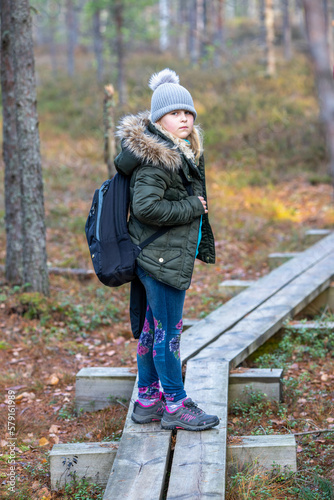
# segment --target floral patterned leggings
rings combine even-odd
[[[182,331],[182,315],[185,296],[185,291],[177,289],[156,280],[137,265],[137,274],[145,288],[148,302],[144,326],[138,341],[137,358],[139,381],[138,379],[139,396],[149,400],[159,396],[159,379],[162,385],[166,401],[177,401],[186,397],[182,377],[180,354],[180,339]]]

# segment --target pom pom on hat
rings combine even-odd
[[[151,121],[154,123],[166,114],[175,110],[185,110],[189,111],[194,115],[194,119],[196,119],[197,113],[195,109],[192,97],[188,90],[179,84],[179,76],[172,70],[166,67],[165,69],[152,75],[149,81],[149,86],[153,91],[151,102]]]
[[[158,73],[154,73],[150,78],[149,83],[149,87],[154,91],[156,90],[158,86],[162,84],[167,83],[179,84],[179,76],[175,73],[176,72],[167,68]]]

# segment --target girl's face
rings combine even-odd
[[[163,128],[175,136],[181,139],[186,139],[191,133],[193,129],[194,120],[194,116],[190,111],[184,110],[175,110],[163,116],[158,122]]]

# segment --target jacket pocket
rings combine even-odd
[[[143,259],[154,263],[159,266],[163,266],[180,257],[182,253],[181,249],[175,249],[159,247],[148,249],[142,249],[141,255]]]

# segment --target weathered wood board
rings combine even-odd
[[[98,484],[106,486],[118,447],[118,443],[112,442],[107,442],[103,443],[97,442],[95,443],[78,443],[58,444],[54,445],[50,453],[50,465],[51,489],[56,490],[71,482],[74,474],[77,480],[84,477]]]
[[[271,470],[273,466],[280,466],[281,470],[285,468],[293,472],[297,472],[296,449],[296,441],[294,436],[290,434],[284,435],[271,435],[249,436],[244,436],[240,437],[241,442],[237,444],[229,444],[227,453],[229,465],[235,464],[242,468],[245,465],[256,461],[258,466]]]
[[[96,411],[105,408],[119,398],[130,399],[133,389],[134,383],[136,379],[136,373],[131,372],[127,367],[87,367],[81,369],[76,376],[76,385],[75,389],[76,395],[76,411]]]
[[[284,320],[299,311],[330,285],[334,272],[334,235],[331,234],[297,257],[284,264],[230,301],[193,327],[183,333],[181,352],[183,362],[187,360],[186,387],[188,394],[208,411],[220,414],[222,419],[219,428],[197,433],[178,430],[167,499],[204,498],[224,498],[226,457],[226,428],[228,393],[228,368],[238,364],[280,328]],[[130,408],[124,432],[103,499],[108,500],[116,498],[155,500],[162,498],[170,446],[171,432],[154,429],[154,424],[148,424],[151,431],[142,426],[137,426],[129,420]],[[215,377],[217,372],[222,383],[217,384]],[[143,488],[145,496],[138,496]]]
[[[301,255],[301,252],[275,252],[268,255],[268,261],[269,267],[271,270],[281,265],[285,262],[291,259]]]
[[[200,352],[198,358],[206,359],[209,355],[214,359],[219,359],[230,362],[231,367],[237,366],[282,327],[285,320],[292,317],[301,310],[320,293],[329,286],[334,274],[334,253],[319,262],[262,304],[254,311],[223,335]]]
[[[162,496],[164,488],[165,480],[171,445],[171,440],[172,432],[168,430],[161,430],[160,422],[140,425],[135,423],[131,420],[131,416],[133,409],[133,401],[137,398],[138,388],[136,380],[122,436],[114,463],[109,478],[103,499],[106,500],[124,499],[131,500],[159,500]]]
[[[187,364],[185,387],[188,395],[202,408],[209,414],[219,415],[220,421],[219,426],[205,431],[193,432],[178,430],[172,465],[167,497],[168,500],[192,498],[216,498],[223,499],[225,490],[226,456],[227,410],[227,404],[229,369],[228,363],[214,362],[209,360],[199,361],[192,359]]]
[[[229,380],[229,385],[228,400],[230,405],[235,401],[250,402],[250,392],[259,392],[265,394],[267,399],[280,402],[282,398],[282,387],[283,369],[242,369],[242,371],[235,373],[230,373]]]
[[[253,285],[239,294],[211,313],[197,324],[185,331],[181,338],[181,354],[183,363],[194,356],[202,349],[218,338],[220,335],[231,328],[247,315],[301,274],[332,253],[334,249],[334,233],[332,233],[314,245],[303,252],[297,257],[290,260],[260,279]]]
[[[308,244],[313,244],[317,242],[326,236],[331,233],[331,230],[325,229],[310,229],[305,232],[305,239]]]

